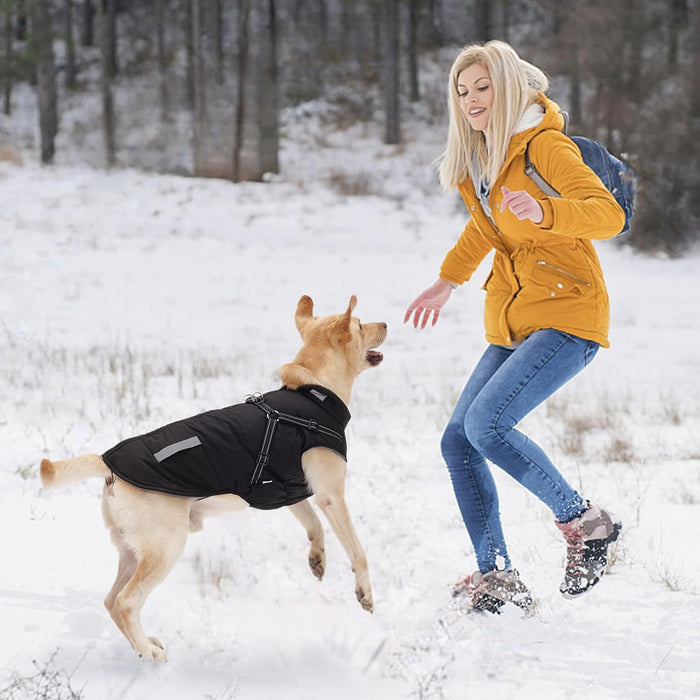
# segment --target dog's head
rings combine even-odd
[[[350,299],[348,306],[344,313],[321,317],[314,315],[314,301],[308,296],[304,295],[299,300],[295,315],[295,322],[304,344],[296,360],[296,365],[301,365],[314,376],[321,378],[336,375],[355,376],[364,370],[380,364],[384,355],[376,349],[387,337],[387,326],[384,322],[364,323],[351,315],[358,301],[354,295]],[[291,380],[290,384],[300,384]]]

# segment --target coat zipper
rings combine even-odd
[[[590,283],[571,273],[558,267],[546,262],[542,260],[537,260],[537,265],[543,266],[576,281],[589,287],[592,285]]]

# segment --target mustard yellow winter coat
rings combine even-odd
[[[440,277],[457,284],[467,281],[489,252],[495,249],[492,269],[483,287],[486,292],[485,311],[486,340],[492,344],[511,345],[539,329],[554,328],[608,346],[609,303],[604,277],[591,239],[608,239],[621,231],[625,214],[593,171],[583,163],[579,150],[562,132],[563,120],[558,105],[542,95],[539,100],[546,110],[540,125],[516,134],[511,138],[505,163],[491,191],[489,200],[494,226],[482,208],[471,180],[461,183],[459,189],[471,216],[459,239],[442,262]],[[512,191],[525,190],[538,200],[544,211],[543,222],[520,221],[507,209],[501,214],[502,185]],[[562,194],[562,198],[548,198],[525,173],[525,151],[528,141],[530,158],[544,179]]]

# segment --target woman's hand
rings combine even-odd
[[[407,309],[403,323],[407,323],[413,314],[413,324],[415,328],[425,328],[432,312],[432,326],[434,326],[437,322],[441,309],[449,298],[452,291],[452,287],[451,283],[439,277],[436,282],[422,293],[415,300]]]
[[[542,222],[544,215],[541,205],[527,192],[523,190],[517,191],[511,191],[504,187],[500,187],[504,197],[500,206],[500,211],[503,212],[507,207],[519,220],[530,219],[533,223],[538,224]]]

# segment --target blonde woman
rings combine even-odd
[[[526,609],[533,603],[529,592],[511,563],[500,520],[498,494],[487,460],[504,470],[548,506],[567,542],[567,563],[560,592],[570,599],[589,591],[605,572],[608,545],[616,539],[622,526],[614,516],[582,499],[539,446],[515,428],[520,420],[592,361],[600,346],[608,347],[609,303],[601,267],[591,240],[613,237],[623,227],[624,213],[598,178],[583,162],[577,147],[562,133],[563,118],[557,105],[545,96],[549,81],[539,69],[525,61],[506,43],[496,41],[467,47],[458,56],[450,71],[447,89],[450,120],[447,143],[438,172],[445,189],[459,189],[471,218],[443,261],[437,281],[408,306],[405,319],[419,329],[436,323],[454,288],[468,280],[484,258],[494,249],[493,265],[485,284],[485,327],[488,346],[468,380],[442,437],[441,450],[450,474],[458,505],[475,551],[478,570],[455,584],[454,595],[466,594],[475,608],[496,613],[507,602]],[[530,156],[541,176],[563,195],[559,198],[546,197],[525,173],[525,150],[528,143]]]

